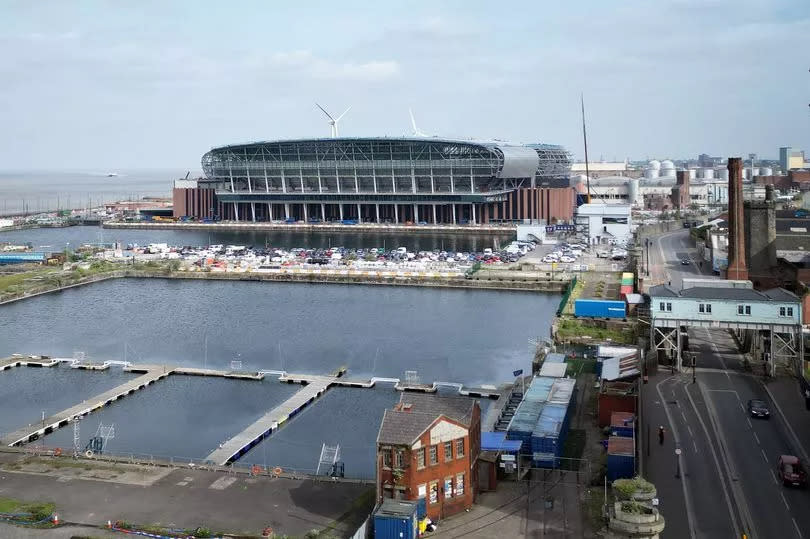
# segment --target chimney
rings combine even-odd
[[[773,185],[768,184],[770,185],[766,185],[765,189],[766,191],[766,195],[765,200],[769,202],[771,202],[775,199],[773,193],[774,189]]]
[[[728,189],[729,203],[728,219],[729,225],[729,251],[727,275],[728,280],[748,280],[748,270],[746,262],[742,184],[742,160],[738,157],[730,157],[728,161],[729,181]]]

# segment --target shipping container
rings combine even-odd
[[[634,433],[635,415],[627,412],[616,411],[611,414],[610,434],[613,436],[627,437],[632,438]]]
[[[573,405],[576,383],[574,379],[558,379],[554,383],[549,394],[548,400],[541,413],[531,435],[530,443],[533,466],[550,468],[559,466],[559,462],[568,432]]]
[[[588,299],[577,299],[575,302],[575,316],[606,318],[626,318],[626,306],[625,301]]]
[[[628,280],[633,283],[634,278],[634,274],[631,272],[623,272],[621,277],[622,281]]]
[[[547,353],[544,359],[544,363],[565,363],[566,359],[565,355],[560,353]]]
[[[427,514],[426,509],[426,497],[422,497],[417,499],[417,519],[421,521],[421,520],[425,518]]]
[[[635,463],[634,438],[611,436],[608,440],[607,465],[607,479],[612,482],[617,479],[626,478],[631,478],[635,476]]]
[[[417,502],[391,499],[384,499],[382,503],[375,511],[373,520],[374,524],[374,535],[375,539],[416,539],[418,535],[417,530]]]

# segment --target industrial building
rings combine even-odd
[[[590,245],[613,244],[624,245],[632,239],[632,223],[631,206],[627,204],[616,204],[590,203],[579,206],[575,220],[576,229],[578,236],[587,237]]]
[[[377,502],[388,498],[419,501],[424,504],[426,515],[434,521],[470,508],[478,491],[478,469],[477,462],[481,449],[481,414],[479,405],[474,399],[466,397],[448,397],[405,391],[393,409],[385,410],[377,439]]]
[[[344,221],[363,222],[475,224],[543,219],[550,222],[571,220],[577,196],[570,183],[570,157],[562,146],[543,144],[520,145],[499,141],[471,141],[424,137],[400,138],[345,138],[307,139],[251,143],[214,148],[202,157],[203,179],[175,181],[173,216],[238,221]]]

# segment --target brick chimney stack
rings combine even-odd
[[[738,157],[729,157],[728,162],[729,179],[728,192],[729,201],[728,212],[729,234],[729,249],[727,279],[732,280],[748,280],[748,270],[746,262],[742,184],[742,159]]]

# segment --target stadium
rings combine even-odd
[[[426,137],[399,138],[332,138],[258,142],[213,148],[202,157],[203,178],[195,180],[176,180],[174,188],[174,217],[256,222],[264,221],[313,222],[329,221],[425,224],[481,224],[529,219],[569,220],[575,205],[575,191],[570,185],[570,156],[562,146],[543,144],[520,145],[497,141],[480,142]]]

